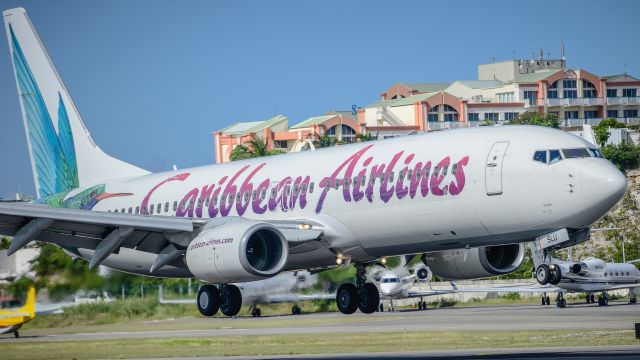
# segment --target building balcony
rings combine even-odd
[[[607,105],[636,105],[640,104],[640,97],[609,97],[606,99]]]
[[[598,106],[603,105],[604,102],[602,98],[550,98],[546,100],[547,106],[553,107],[554,106],[560,106],[564,107],[573,106]]]
[[[462,128],[473,127],[477,127],[481,121],[447,121],[443,122],[427,122],[427,131],[439,130],[450,129]]]
[[[597,125],[604,119],[600,118],[590,118],[588,119],[582,118],[578,119],[559,119],[560,126],[565,128],[570,127],[580,127],[585,124],[593,126]],[[634,118],[616,118],[617,121],[623,123],[627,125],[640,125],[640,120],[639,116]]]

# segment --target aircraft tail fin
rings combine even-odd
[[[105,154],[94,142],[59,75],[23,8],[15,8],[4,11],[3,15],[17,86],[30,155],[33,174],[38,198],[115,178],[143,175],[149,172]]]
[[[26,299],[25,303],[19,310],[19,312],[28,314],[31,316],[35,316],[36,300],[36,291],[34,286],[30,286],[28,290]]]

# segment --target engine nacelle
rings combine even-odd
[[[288,253],[288,247],[285,237],[278,229],[267,223],[244,220],[238,220],[220,224],[211,224],[190,243],[185,256],[187,266],[192,274],[197,278],[212,283],[227,283],[253,281],[273,277],[282,271],[287,261]]]
[[[587,258],[582,261],[574,264],[570,266],[571,273],[581,276],[594,275],[603,273],[606,265],[604,261],[599,259],[591,258]]]
[[[428,266],[434,274],[445,279],[453,280],[474,279],[507,274],[514,271],[520,266],[523,261],[525,252],[523,244],[512,244],[506,245],[473,248],[469,249],[455,249],[423,254],[422,259],[424,264]]]
[[[417,280],[421,282],[429,282],[432,280],[433,274],[429,267],[421,264],[420,264],[413,266],[413,273],[414,273]]]

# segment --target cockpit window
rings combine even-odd
[[[553,164],[557,162],[562,160],[562,158],[559,150],[549,150],[549,155],[550,161],[549,159],[549,164]]]
[[[591,148],[590,148],[588,150],[591,154],[594,157],[598,158],[602,158],[604,157],[602,153],[597,149]]]
[[[586,148],[573,148],[569,149],[562,149],[563,154],[565,159],[576,158],[585,158],[590,157],[590,155],[589,150],[588,152]]]
[[[536,161],[538,161],[546,164],[547,162],[547,151],[545,150],[541,150],[543,151],[536,151],[534,154],[533,160]]]

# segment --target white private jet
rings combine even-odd
[[[557,289],[548,289],[548,292],[558,292],[556,303],[558,307],[566,307],[566,302],[563,293],[586,293],[586,303],[595,303],[595,293],[602,293],[597,302],[599,306],[608,305],[609,299],[606,291],[629,289],[629,302],[633,304],[637,303],[637,297],[640,292],[640,271],[633,263],[607,263],[603,260],[591,257],[576,262],[572,261],[564,261],[553,258],[550,251],[540,248],[533,242],[529,244],[536,272],[536,279],[542,285],[552,284]],[[549,298],[543,299],[543,303],[549,304]]]
[[[555,129],[527,126],[483,127],[438,132],[166,172],[152,173],[107,155],[95,143],[22,7],[3,12],[38,198],[34,204],[0,204],[0,234],[13,237],[10,254],[34,240],[56,244],[72,255],[89,260],[91,268],[102,265],[124,272],[160,277],[196,278],[209,284],[200,287],[197,304],[202,315],[211,316],[219,310],[227,316],[238,314],[242,301],[241,289],[231,284],[270,278],[283,271],[324,269],[340,263],[354,263],[358,272],[356,283],[339,286],[336,297],[339,310],[347,315],[359,309],[367,314],[377,310],[380,296],[375,285],[366,281],[366,267],[384,256],[429,253],[443,269],[461,278],[479,278],[513,269],[521,259],[521,243],[562,230],[573,241],[620,200],[627,188],[626,177],[586,140]]]
[[[242,300],[243,304],[251,305],[250,309],[252,317],[259,317],[263,314],[258,306],[263,305],[281,303],[294,303],[291,309],[291,315],[297,315],[301,314],[301,309],[298,303],[303,301],[320,300],[327,300],[335,298],[335,294],[327,292],[301,293],[300,290],[310,288],[317,283],[317,275],[313,275],[306,271],[299,272],[283,272],[271,278],[257,281],[233,284],[239,288],[242,294]],[[163,288],[160,286],[158,294],[160,304],[196,304],[196,299],[165,299]]]

